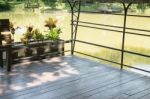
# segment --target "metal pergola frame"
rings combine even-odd
[[[135,67],[134,67],[124,64],[124,53],[126,53],[141,56],[145,57],[150,58],[150,55],[147,55],[139,53],[126,50],[125,49],[125,38],[126,34],[138,35],[141,36],[150,37],[150,35],[144,34],[139,34],[131,32],[126,32],[126,29],[142,31],[150,32],[150,30],[139,29],[129,28],[126,27],[127,20],[127,16],[139,17],[143,17],[150,18],[150,16],[131,15],[128,15],[128,10],[132,4],[139,3],[150,3],[150,0],[99,0],[99,2],[106,3],[122,3],[124,11],[124,15],[123,13],[124,18],[123,27],[107,25],[103,24],[99,24],[88,22],[79,21],[81,10],[81,1],[83,0],[67,0],[70,6],[71,10],[71,55],[74,55],[74,52],[91,57],[105,61],[120,65],[121,70],[122,70],[124,66],[129,68],[133,68],[139,70],[150,73],[150,71],[142,69]],[[102,45],[92,43],[79,40],[76,39],[77,35],[78,28],[79,26],[83,27],[99,29],[103,30],[114,31],[121,33],[122,33],[122,48],[120,49],[115,48]],[[121,52],[121,61],[120,63],[116,62],[106,59],[101,58],[87,54],[77,51],[75,51],[75,47],[77,41],[78,42],[91,45],[105,48],[115,50]],[[101,28],[89,26],[83,25],[79,25],[79,23],[84,23],[90,25],[88,24],[94,25],[105,26],[117,28],[121,28],[124,30],[122,31],[121,31],[110,29]],[[122,15],[120,14],[111,14],[114,15]],[[93,13],[98,13],[96,12],[90,12]]]

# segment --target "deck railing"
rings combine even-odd
[[[140,53],[132,51],[126,50],[125,49],[125,38],[126,34],[136,35],[137,36],[150,37],[150,34],[141,34],[133,32],[129,32],[125,30],[131,30],[143,32],[150,32],[150,30],[141,29],[133,28],[126,27],[127,18],[128,16],[133,17],[150,18],[150,16],[134,15],[128,15],[128,10],[130,6],[131,6],[133,2],[134,4],[134,0],[133,0],[127,5],[123,2],[121,2],[123,6],[124,10],[124,14],[117,14],[109,13],[109,14],[118,16],[119,15],[124,16],[124,18],[123,27],[119,26],[115,26],[103,24],[94,23],[90,22],[81,21],[79,20],[81,11],[81,0],[75,0],[72,2],[68,0],[69,3],[71,8],[71,27],[72,25],[71,34],[71,53],[73,56],[74,52],[77,53],[91,57],[105,61],[120,65],[122,70],[124,66],[130,68],[132,68],[143,71],[148,72],[150,73],[150,71],[143,69],[131,66],[124,63],[124,54],[127,53],[133,55],[137,55],[146,58],[150,58],[150,55]],[[81,40],[76,39],[77,33],[77,31],[79,27],[81,27],[97,29],[108,31],[114,31],[112,32],[122,33],[122,40],[121,45],[122,43],[122,48],[120,49],[113,47],[111,47],[103,45],[93,43]],[[74,51],[76,42],[90,45],[100,47],[117,51],[121,53],[121,62],[116,62],[106,59],[95,56],[78,51],[75,50]],[[114,28],[114,29],[103,28],[97,26],[102,26]],[[102,14],[99,12],[89,12],[88,10],[88,13],[95,13]],[[117,29],[119,29],[124,29],[121,31]],[[84,13],[86,12],[87,14],[87,11],[83,11]]]

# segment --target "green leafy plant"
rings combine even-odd
[[[49,27],[49,32],[45,35],[45,39],[55,41],[57,41],[59,38],[60,33],[62,33],[61,29],[57,27],[56,22],[57,24],[57,19],[55,19],[51,17],[50,17],[44,22],[46,23],[45,26],[48,27]]]
[[[59,39],[60,32],[61,34],[62,32],[60,28],[55,28],[51,29],[48,33],[49,34],[46,34],[45,38],[49,40],[55,41]]]
[[[24,33],[22,39],[21,37],[21,42],[28,47],[23,51],[25,52],[25,56],[27,56],[27,57],[32,55],[33,51],[30,47],[29,44],[30,41],[33,37],[33,31],[32,33],[33,29],[33,26],[29,25],[28,27],[27,25],[27,30],[25,34]]]
[[[22,39],[21,37],[21,42],[26,45],[28,45],[29,41],[33,38],[33,26],[29,25],[28,27],[27,25],[27,29],[25,35],[24,33]]]
[[[28,37],[27,39],[24,35],[21,39],[21,41],[24,45],[28,45],[29,42]]]
[[[28,46],[29,42],[29,38],[25,37],[27,36],[25,35],[21,38],[21,42],[25,45],[27,46],[27,47],[24,51],[26,57],[27,55],[27,57],[32,55],[33,51],[30,47],[31,46]]]
[[[33,34],[32,30],[33,32],[33,26],[29,25],[28,27],[27,25],[27,30],[25,34],[24,33],[25,38],[29,39],[28,40],[32,39]]]
[[[14,23],[12,22],[11,21],[9,25],[10,29],[10,30],[14,37],[15,32]]]
[[[44,39],[44,35],[38,30],[40,29],[36,29],[32,31],[33,37],[34,40],[38,42],[39,45],[37,49],[36,48],[37,54],[37,55],[41,55],[44,54],[45,48],[41,45],[42,44]],[[40,45],[39,41],[42,41],[42,43]]]
[[[12,6],[7,2],[0,2],[0,11],[8,11],[12,9]]]
[[[32,31],[33,39],[37,41],[43,41],[44,39],[44,35],[41,33],[40,33],[39,29],[36,29]]]

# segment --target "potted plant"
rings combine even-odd
[[[60,33],[62,33],[61,29],[56,27],[54,28],[53,28],[50,30],[49,31],[45,36],[46,39],[51,41],[50,50],[52,53],[57,53],[53,55],[58,55],[59,53],[59,48],[60,36],[59,38]]]
[[[29,42],[28,38],[24,36],[24,37],[21,38],[21,42],[26,46],[28,47],[24,50],[24,52],[26,57],[31,56],[33,52],[33,51],[30,47],[28,43],[29,43]]]
[[[14,38],[15,30],[14,25],[11,21],[9,25],[9,26],[11,33],[13,36],[13,40],[14,42]]]
[[[15,32],[14,23],[12,22],[10,22],[9,26],[11,33],[13,36],[14,37],[9,39],[7,43],[11,43],[11,45],[13,41],[14,43],[14,38]],[[12,59],[17,59],[18,57],[18,51],[16,50],[12,52]],[[9,40],[11,39],[11,41]],[[11,36],[11,35],[10,34],[10,36]]]
[[[33,34],[32,32],[33,28],[32,26],[28,26],[27,29],[26,33],[25,33],[21,39],[21,41],[26,47],[27,45],[27,47],[24,52],[26,57],[31,56],[32,56],[33,50],[30,48],[29,43],[32,38]]]
[[[53,17],[49,17],[46,21],[45,19],[45,26],[49,28],[49,30],[50,30],[56,27],[57,19],[51,18]]]
[[[57,27],[56,22],[57,24],[57,20],[53,18],[49,17],[51,18],[48,18],[45,22],[45,26],[49,28],[49,30],[47,34],[45,35],[45,39],[46,39],[51,41],[50,50],[50,51],[55,54],[52,55],[57,55],[58,57],[58,55],[60,51],[59,51],[60,37],[59,38],[60,33],[62,33],[61,29]]]
[[[45,49],[44,48],[42,45],[43,45],[44,35],[41,33],[40,33],[39,29],[35,29],[34,31],[33,29],[33,39],[38,42],[36,43],[40,45],[39,46],[36,50],[38,51],[36,51],[38,56],[39,55],[45,54],[44,53]],[[41,42],[41,43],[40,44],[40,42]]]
[[[12,33],[8,32],[4,32],[4,34],[2,34],[2,37],[6,43],[7,44],[12,44],[13,41],[11,33],[12,34],[14,35],[15,31],[14,24],[11,22],[9,22],[9,28],[11,32]]]

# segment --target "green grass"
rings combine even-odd
[[[100,51],[95,53],[93,52],[84,51],[84,53],[94,56],[105,59],[109,60],[114,62],[121,63],[121,52],[112,50],[105,49],[101,49]],[[137,66],[135,65],[141,65],[141,66],[145,64],[150,65],[150,58],[145,57],[137,55],[132,54],[124,53],[124,63],[125,65],[129,65],[135,67]],[[150,49],[142,48],[127,46],[126,48],[131,50],[130,51],[141,53],[143,53],[147,55],[150,54],[149,51],[150,53]],[[99,63],[109,64],[113,66],[121,68],[120,67],[120,65],[116,64],[101,60],[97,59],[90,58],[92,59],[101,62]],[[140,67],[143,68],[145,67]],[[85,57],[84,55],[83,57]]]
[[[120,63],[121,59],[121,52],[109,50],[103,50],[94,54],[93,55],[97,56],[102,57],[109,60]],[[124,59],[125,63],[126,64],[131,65],[143,63],[148,64],[150,64],[150,59],[148,58],[144,58],[146,57],[131,54],[125,53],[124,56],[125,61]],[[128,46],[125,48],[130,49],[130,51],[139,53],[147,55],[150,54],[149,51],[150,53],[150,49],[135,47]]]
[[[150,64],[150,58],[149,58],[142,56],[135,55],[129,54],[126,53],[125,56],[125,63],[130,65],[139,64]],[[150,55],[150,49],[143,48],[139,47],[133,47],[129,46],[125,49],[131,50],[130,51],[139,53],[147,55]]]

